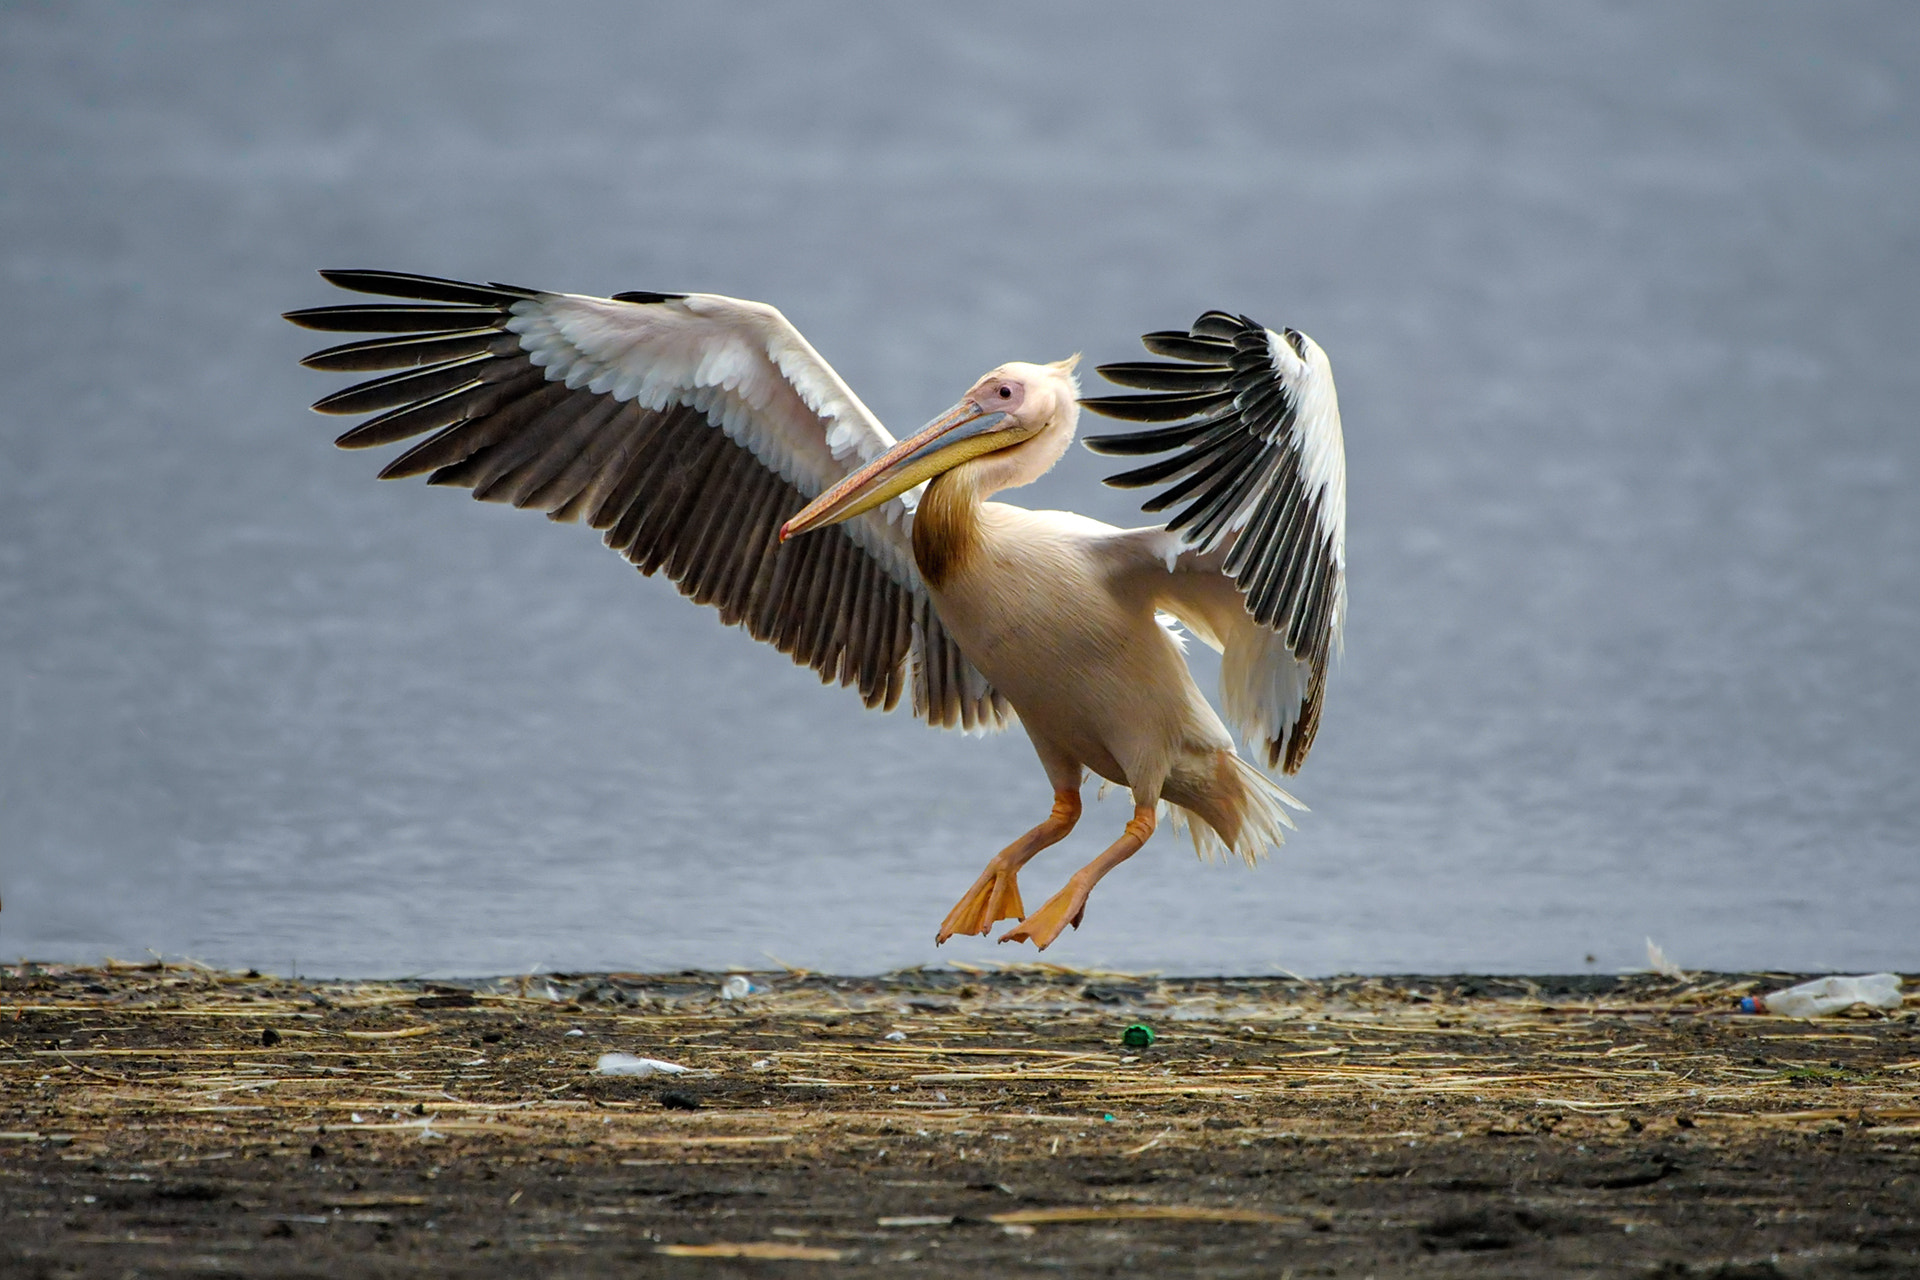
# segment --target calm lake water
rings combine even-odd
[[[972,938],[935,950],[933,929],[988,856],[1045,812],[1049,789],[1021,734],[972,741],[871,712],[627,567],[586,533],[411,484],[375,484],[379,458],[337,452],[307,403],[340,383],[295,366],[313,343],[276,313],[340,299],[312,269],[370,265],[584,291],[702,288],[779,304],[898,434],[920,424],[1001,359],[1131,358],[1136,336],[1219,306],[1310,331],[1336,363],[1349,445],[1351,620],[1316,749],[1293,788],[1314,810],[1272,864],[1208,867],[1166,836],[1100,886],[1081,929],[1046,955],[1071,964],[1200,972],[1614,969],[1643,963],[1647,935],[1688,967],[1920,968],[1920,110],[1920,25],[1911,6],[1346,6],[666,7],[467,4],[10,6],[0,13],[0,259],[10,316],[0,368],[0,954],[74,960],[162,953],[325,975],[791,964],[848,971],[1033,957]],[[1077,450],[1027,501],[1145,523]],[[1114,836],[1129,811],[1113,797],[1025,877],[1033,901]]]

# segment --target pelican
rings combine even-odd
[[[1340,644],[1344,615],[1345,458],[1329,359],[1307,335],[1218,311],[1141,340],[1160,360],[1101,365],[1105,379],[1139,393],[1081,399],[1073,358],[995,367],[920,431],[899,442],[775,307],[707,293],[623,292],[604,298],[373,270],[321,271],[332,285],[403,302],[341,304],[286,313],[305,329],[374,335],[305,358],[318,371],[395,371],[324,397],[312,407],[323,414],[377,414],[337,438],[349,450],[427,437],[387,463],[380,478],[415,477],[592,527],[644,574],[665,573],[685,595],[883,710],[909,695],[914,713],[932,725],[984,732],[1020,722],[1054,791],[1049,816],[994,856],[938,927],[936,942],[1017,921],[1000,939],[1049,947],[1069,925],[1079,928],[1093,885],[1146,844],[1162,820],[1187,827],[1199,854],[1235,853],[1251,863],[1281,844],[1300,803],[1268,775],[1301,769],[1319,722],[1329,656]],[[1109,486],[1162,488],[1143,510],[1178,509],[1165,525],[1122,529],[1068,512],[1029,510],[993,499],[1046,473],[1070,447],[1082,408],[1153,427],[1084,440],[1097,454],[1160,458],[1106,479]],[[1030,859],[1074,830],[1088,772],[1130,791],[1134,810],[1118,839],[1029,915],[1016,879]],[[1246,759],[1189,672],[1177,626],[1221,653],[1221,707],[1261,764]]]

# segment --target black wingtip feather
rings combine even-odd
[[[539,295],[536,291],[500,284],[480,284],[409,273],[362,269],[323,269],[318,273],[330,283],[344,289],[377,295],[426,301],[474,305],[503,305]]]
[[[1196,338],[1208,337],[1233,341],[1252,323],[1243,317],[1235,317],[1224,312],[1214,310],[1205,313],[1197,319],[1191,327],[1191,335]]]
[[[645,305],[682,300],[687,296],[685,294],[635,290],[612,294],[612,300]]]
[[[1230,401],[1231,394],[1224,392],[1196,395],[1160,394],[1082,398],[1080,405],[1103,415],[1129,421],[1168,422],[1210,413]]]
[[[334,440],[336,447],[352,450],[376,447],[397,442],[447,425],[461,419],[472,405],[476,389],[471,387],[393,409],[363,422],[343,433]]]
[[[1138,488],[1160,483],[1175,478],[1183,472],[1197,465],[1196,460],[1185,454],[1177,454],[1134,469],[1104,478],[1103,483],[1109,487],[1120,488]]]
[[[503,355],[517,348],[517,338],[491,326],[474,329],[379,338],[344,344],[313,353],[299,361],[303,366],[319,371],[346,372],[415,368],[457,358],[484,353]]]
[[[486,356],[471,356],[463,359],[402,372],[364,382],[322,398],[310,407],[316,412],[332,415],[349,415],[410,406],[433,399],[474,382],[487,360]]]
[[[507,314],[504,306],[419,305],[362,303],[295,310],[283,313],[283,318],[304,329],[326,332],[354,332],[388,334],[454,331],[496,324]]]
[[[1150,362],[1122,362],[1098,366],[1097,372],[1109,382],[1119,386],[1171,392],[1214,392],[1227,390],[1232,371],[1226,364],[1206,364]]]
[[[1190,443],[1197,435],[1219,424],[1212,418],[1163,428],[1120,434],[1101,435],[1082,438],[1083,447],[1094,453],[1105,456],[1131,457],[1164,452]]]
[[[1219,363],[1231,357],[1234,349],[1231,344],[1208,339],[1197,338],[1187,333],[1175,331],[1162,331],[1144,335],[1141,340],[1143,346],[1151,353],[1175,359],[1204,363]]]

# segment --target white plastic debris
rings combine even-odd
[[[1648,969],[1652,972],[1661,976],[1684,981],[1689,976],[1680,966],[1668,958],[1662,949],[1650,936],[1645,939]]]
[[[597,1061],[595,1074],[610,1076],[622,1076],[643,1077],[657,1074],[680,1075],[688,1072],[692,1069],[683,1065],[656,1059],[616,1052],[602,1054]]]
[[[903,1042],[909,1037],[902,1031],[895,1030],[886,1034],[883,1038],[888,1041],[895,1042]]]
[[[581,1028],[568,1029],[564,1034],[565,1037],[584,1037],[586,1033]]]
[[[735,1000],[744,998],[754,992],[756,988],[746,976],[736,974],[728,977],[722,985],[720,994],[723,1000]]]
[[[1859,976],[1829,976],[1761,996],[1742,998],[1741,1009],[1753,1013],[1763,1012],[1789,1017],[1818,1017],[1841,1013],[1857,1004],[1884,1010],[1896,1009],[1902,1006],[1901,978],[1894,973],[1884,972]]]

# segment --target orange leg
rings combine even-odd
[[[1056,790],[1054,805],[1048,818],[995,856],[970,889],[945,918],[936,939],[937,946],[956,933],[985,935],[1000,919],[1025,917],[1016,879],[1018,870],[1039,852],[1063,839],[1075,826],[1083,809],[1078,790]]]
[[[1154,806],[1136,806],[1134,817],[1127,823],[1123,835],[1107,850],[1071,876],[1066,885],[1029,918],[1002,936],[998,941],[1032,941],[1040,951],[1046,949],[1070,923],[1076,929],[1080,924],[1090,890],[1107,872],[1137,852],[1157,829]]]

